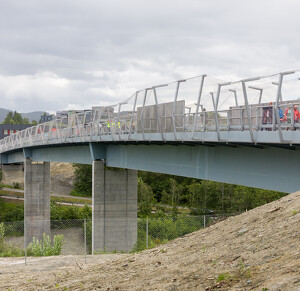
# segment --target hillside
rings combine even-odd
[[[80,268],[68,258],[66,266],[61,270],[58,266],[58,259],[56,259],[57,267],[39,263],[34,266],[20,267],[9,272],[4,269],[0,258],[0,289],[23,290],[151,290],[300,290],[300,191],[284,197],[279,200],[231,218],[153,249],[136,254],[119,256],[103,255],[88,259],[91,263]]]
[[[25,117],[29,119],[29,122],[32,122],[34,120],[39,121],[41,116],[44,112],[42,111],[36,111],[32,112],[26,113],[21,113],[22,117],[25,118]],[[2,108],[0,108],[0,123],[2,123],[7,115],[10,111],[14,111],[15,110],[10,110]]]

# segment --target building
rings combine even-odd
[[[48,122],[53,120],[53,115],[48,114],[46,115],[42,115],[40,119],[39,123],[43,123]]]
[[[0,139],[2,139],[14,133],[16,133],[27,128],[33,126],[29,124],[0,124]]]

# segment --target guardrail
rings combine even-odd
[[[292,71],[267,76],[248,79],[232,82],[228,82],[204,75],[163,85],[155,86],[137,92],[125,101],[115,105],[107,106],[101,106],[76,114],[69,114],[58,119],[31,127],[7,137],[0,141],[0,152],[4,152],[19,148],[41,145],[76,142],[99,141],[149,141],[149,134],[153,134],[153,140],[165,141],[167,134],[172,134],[174,142],[182,139],[182,133],[187,133],[186,138],[197,142],[197,132],[215,132],[219,141],[221,132],[228,131],[248,131],[251,137],[251,141],[255,143],[254,132],[259,131],[278,131],[279,137],[283,142],[282,131],[287,130],[295,130],[299,128],[298,120],[300,116],[298,111],[293,111],[293,107],[300,105],[299,99],[295,99],[294,94],[298,92],[300,83],[297,75],[300,71]],[[251,105],[250,100],[256,101]],[[247,84],[251,82],[251,86]]]

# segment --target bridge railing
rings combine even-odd
[[[111,141],[126,140],[136,140],[141,141],[149,139],[149,134],[155,134],[155,139],[164,141],[167,134],[172,133],[173,140],[178,140],[181,133],[188,133],[185,138],[193,140],[201,139],[198,133],[205,132],[215,132],[217,140],[220,140],[220,133],[226,131],[249,131],[253,142],[255,142],[253,135],[254,131],[272,131],[295,130],[299,128],[298,118],[294,117],[293,108],[296,104],[299,108],[300,100],[294,97],[300,95],[299,71],[292,71],[261,77],[229,82],[204,75],[163,85],[155,86],[137,92],[121,103],[109,106],[101,106],[76,114],[72,114],[32,127],[11,135],[0,141],[0,152],[31,146],[97,140]]]

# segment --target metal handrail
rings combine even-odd
[[[194,107],[185,107],[186,100],[181,97],[180,90],[182,81],[187,83],[189,79],[177,81],[173,94],[167,103],[159,103],[160,97],[158,90],[161,87],[169,89],[169,84],[144,89],[144,94],[140,94],[142,98],[142,103],[138,103],[139,91],[132,95],[132,98],[113,106],[106,106],[63,117],[31,127],[0,140],[0,153],[16,149],[38,145],[47,145],[63,143],[99,141],[142,141],[157,140],[164,141],[169,132],[175,141],[181,139],[181,132],[188,133],[188,139],[195,141],[204,141],[205,136],[198,133],[214,133],[217,141],[221,141],[221,131],[248,131],[251,142],[256,143],[256,132],[264,129],[278,132],[281,142],[287,142],[283,137],[282,130],[290,128],[295,129],[299,128],[293,117],[288,120],[280,119],[278,111],[280,107],[284,111],[289,107],[300,104],[299,100],[282,101],[283,76],[296,72],[284,72],[270,77],[279,77],[277,84],[278,89],[272,100],[273,104],[261,103],[263,90],[259,91],[259,104],[249,104],[248,95],[250,91],[258,87],[252,86],[253,82],[270,76],[247,79],[237,82],[216,83],[216,91],[205,91],[207,75],[199,76],[199,82],[194,97]],[[232,101],[227,109],[220,109],[222,91],[226,85],[226,92],[233,92]],[[267,107],[272,107],[272,123],[263,123],[263,116]],[[237,101],[237,85],[241,85],[241,91],[243,95],[244,105]],[[210,105],[202,100],[211,94]],[[152,91],[154,98],[150,104],[148,103],[151,94],[146,93]],[[213,109],[205,111],[204,104]],[[128,105],[129,101],[133,101],[132,108]],[[227,86],[236,86],[228,90]],[[247,86],[247,82],[251,82],[251,86]],[[185,108],[189,108],[189,112],[185,112]],[[118,112],[113,112],[116,107]],[[126,106],[129,111],[124,110]]]

